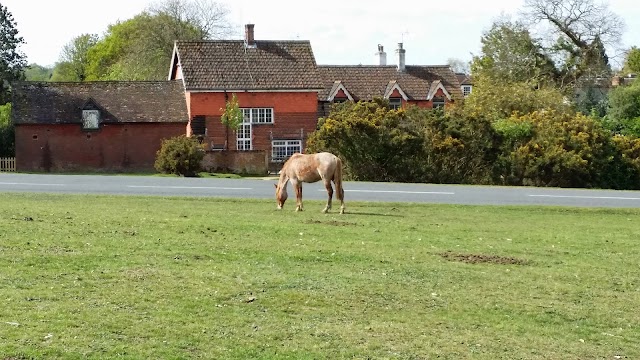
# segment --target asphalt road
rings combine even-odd
[[[483,205],[536,205],[629,208],[640,208],[640,191],[597,190],[519,187],[447,185],[357,182],[345,182],[345,202],[355,201],[408,202]],[[101,194],[212,197],[274,198],[274,179],[237,179],[185,178],[138,176],[60,175],[0,173],[0,206],[3,192],[31,192],[81,194]],[[303,184],[303,199],[326,200],[326,191],[321,183]],[[289,187],[290,198],[294,196],[291,187]]]

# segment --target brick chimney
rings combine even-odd
[[[375,53],[375,63],[377,63],[377,65],[383,66],[387,65],[387,61],[386,52],[384,52],[383,47],[383,45],[379,44],[378,45],[378,52]]]
[[[245,27],[245,42],[248,47],[255,47],[256,45],[254,35],[254,24],[246,24]]]
[[[406,51],[403,47],[403,43],[398,43],[398,49],[395,51],[397,59],[397,69],[400,73],[405,71],[405,55]]]

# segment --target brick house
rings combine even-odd
[[[387,65],[386,56],[383,46],[379,45],[376,55],[376,65],[336,66],[318,66],[323,82],[323,90],[318,93],[318,108],[319,116],[328,116],[332,103],[347,101],[369,101],[376,97],[387,99],[393,109],[413,105],[424,108],[432,108],[443,107],[456,101],[462,99],[461,87],[455,74],[448,65],[436,66],[406,65],[405,60],[406,51],[400,42],[395,52],[396,56],[396,65]]]
[[[199,138],[208,150],[204,167],[210,170],[218,166],[235,171],[262,172],[267,169],[276,170],[281,162],[296,152],[303,152],[306,139],[316,128],[318,118],[327,116],[332,102],[370,100],[376,97],[386,98],[394,108],[412,105],[428,108],[446,106],[463,98],[461,86],[454,72],[447,66],[418,66],[405,64],[405,50],[400,42],[396,51],[396,65],[387,65],[383,47],[379,45],[374,66],[317,66],[310,41],[288,40],[254,40],[254,24],[246,24],[244,40],[175,41],[168,81],[144,82],[14,83],[13,118],[16,129],[16,159],[18,171],[119,170],[151,170],[162,139],[182,134]],[[237,98],[245,120],[238,131],[228,131],[220,121],[226,104],[233,96]]]
[[[473,82],[471,76],[467,74],[463,73],[456,73],[456,75],[460,84],[463,95],[466,99],[471,93],[473,89]]]
[[[318,92],[322,90],[322,83],[311,46],[309,41],[255,41],[252,23],[245,26],[245,40],[176,41],[168,79],[180,79],[184,84],[189,113],[188,136],[198,136],[212,150],[267,151],[272,161],[281,161],[295,152],[301,152],[308,135],[316,129],[317,117]],[[237,134],[227,130],[220,121],[226,102],[236,95],[245,120]]]
[[[162,139],[184,134],[188,120],[188,115],[184,90],[180,81],[118,82],[85,82],[81,83],[29,82],[14,83],[12,89],[12,116],[15,127],[16,161],[16,171],[72,171],[93,170],[116,171],[152,171],[156,152],[160,147]]]

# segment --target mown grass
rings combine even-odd
[[[348,214],[321,214],[322,202],[305,201],[306,212],[276,211],[274,201],[251,200],[25,194],[0,194],[0,359],[58,358],[65,359],[249,359],[424,359],[429,358],[472,359],[607,359],[640,357],[640,278],[639,209],[588,209],[549,207],[499,207],[366,203],[347,203]]]

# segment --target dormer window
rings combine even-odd
[[[83,110],[82,115],[82,119],[83,129],[86,130],[97,130],[99,127],[99,110]]]
[[[439,108],[444,108],[445,106],[445,98],[436,96],[437,97],[433,97],[432,102],[432,108],[436,109]]]
[[[401,108],[402,108],[402,98],[390,98],[389,101],[389,108],[393,110],[397,110]]]

